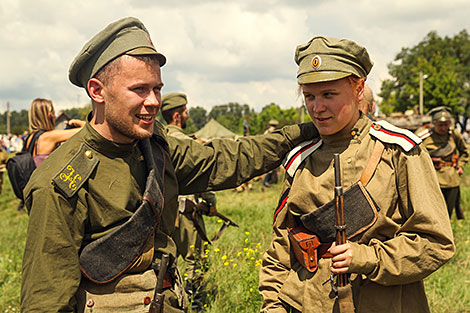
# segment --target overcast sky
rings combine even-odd
[[[8,100],[12,110],[28,109],[34,97],[50,98],[58,110],[85,105],[89,102],[85,91],[74,86],[68,80],[68,70],[70,63],[86,42],[109,23],[127,16],[137,17],[145,24],[157,49],[167,57],[167,63],[162,69],[162,77],[165,84],[163,92],[184,92],[188,94],[189,106],[201,106],[209,110],[212,106],[231,102],[246,103],[257,110],[272,102],[286,108],[301,105],[297,98],[296,77],[297,67],[293,59],[295,46],[308,42],[313,36],[322,35],[351,39],[366,47],[375,64],[367,82],[376,93],[380,90],[381,82],[388,77],[387,64],[391,62],[402,47],[412,47],[421,41],[430,31],[435,30],[441,36],[453,36],[465,28],[469,31],[470,1],[466,0],[374,0],[239,0],[235,1],[197,0],[158,1],[152,0],[72,0],[0,0],[0,112],[5,111]]]

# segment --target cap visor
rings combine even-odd
[[[148,47],[139,47],[126,52],[127,55],[131,55],[135,56],[140,55],[156,55],[159,61],[160,66],[163,66],[166,62],[166,58],[163,54],[159,53],[155,50]]]
[[[305,84],[330,81],[336,80],[352,75],[351,73],[337,72],[328,72],[324,71],[326,72],[314,72],[306,73],[298,77],[297,80],[299,84]]]

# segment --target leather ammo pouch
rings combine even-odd
[[[317,249],[320,245],[318,237],[314,234],[302,226],[296,226],[296,227],[288,229],[288,234],[291,244],[293,250],[297,260],[300,264],[310,272],[315,272],[318,266],[318,253]]]
[[[379,208],[360,181],[343,193],[346,227],[346,234],[348,239],[351,239],[365,231],[374,224],[377,219]],[[336,237],[336,219],[335,198],[316,210],[301,217],[302,224],[309,230],[315,233],[319,238],[320,242],[325,243],[330,243],[335,241]]]
[[[140,148],[144,157],[145,162],[149,171],[144,192],[141,203],[133,215],[123,224],[116,229],[102,237],[85,245],[80,252],[79,258],[80,268],[83,275],[92,282],[99,283],[107,283],[118,277],[129,269],[132,265],[142,254],[148,240],[152,240],[155,229],[158,225],[163,205],[163,197],[161,189],[163,185],[164,155],[162,149],[154,149],[155,157],[161,161],[158,168],[155,164],[149,140],[145,139],[139,141]]]

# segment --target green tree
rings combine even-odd
[[[207,115],[207,111],[203,108],[198,106],[196,107],[191,107],[189,110],[189,115],[191,120],[193,124],[196,129],[197,130],[201,129],[208,121]]]
[[[256,114],[254,110],[250,108],[248,104],[241,105],[237,103],[229,102],[231,103],[220,105],[214,106],[211,110],[208,116],[209,121],[212,117],[213,118],[230,130],[236,133],[241,134],[243,130],[243,121],[245,120],[246,116],[250,116],[250,126],[253,126],[254,121],[256,120],[255,116]],[[251,135],[253,130],[254,129],[250,128],[250,133]]]
[[[470,37],[465,29],[453,37],[441,37],[434,31],[429,32],[422,41],[412,48],[403,48],[397,55],[394,61],[388,65],[389,73],[394,78],[383,81],[380,94],[382,98],[381,109],[384,113],[403,112],[408,109],[416,109],[419,104],[419,72],[423,73],[426,78],[423,82],[424,108],[424,114],[434,107],[443,105],[451,107],[454,113],[462,115],[467,119],[470,115],[469,99],[470,93]]]

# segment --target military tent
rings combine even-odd
[[[211,119],[207,124],[195,133],[196,137],[206,141],[216,138],[228,138],[235,139],[239,136],[238,135],[232,132],[213,119]]]

